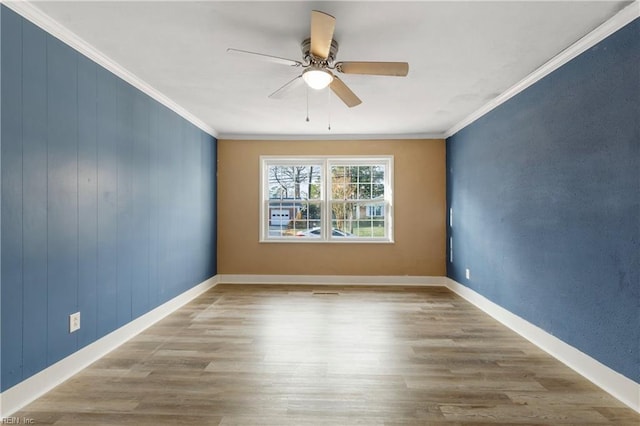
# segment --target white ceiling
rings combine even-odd
[[[31,2],[54,20],[215,130],[220,137],[292,135],[326,137],[334,135],[440,135],[448,130],[621,10],[628,2],[617,1],[455,2],[346,2],[300,1],[275,2],[159,1],[125,2],[76,1],[68,2]],[[337,60],[406,61],[411,65],[407,78],[352,75],[340,76],[364,102],[351,110],[325,91],[309,93],[310,122],[306,122],[306,90],[304,86],[284,100],[267,99],[268,95],[299,73],[299,69],[271,63],[251,60],[227,54],[226,49],[231,47],[301,60],[300,42],[308,36],[311,9],[321,10],[336,17],[335,38],[340,44]],[[330,118],[331,132],[326,128]]]

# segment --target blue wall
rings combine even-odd
[[[0,10],[1,72],[1,173],[2,181],[1,218],[1,390],[10,387],[216,274],[216,139],[3,6]],[[80,310],[82,328],[72,335],[68,331],[68,315]]]
[[[448,202],[454,213],[449,233],[453,241],[453,262],[448,263],[448,276],[473,289],[496,303],[545,330],[636,382],[640,382],[640,78],[640,19],[627,26],[451,137],[447,141]],[[470,268],[470,280],[465,279],[465,268]]]

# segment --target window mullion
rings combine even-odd
[[[322,221],[322,231],[321,229],[322,239],[327,242],[330,238],[331,232],[331,193],[331,178],[330,163],[328,159],[323,159],[323,169],[325,180],[324,191],[323,195],[324,207]]]

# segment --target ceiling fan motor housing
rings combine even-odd
[[[332,65],[335,60],[338,50],[339,46],[337,40],[332,40],[328,57],[325,59],[316,57],[310,53],[311,39],[307,37],[301,44],[301,48],[303,55],[304,61],[311,65],[312,64],[321,67]]]

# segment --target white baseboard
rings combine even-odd
[[[125,325],[54,364],[42,371],[10,388],[0,394],[0,419],[5,418],[15,412],[69,378],[130,339],[203,293],[218,283],[218,277],[214,276]]]
[[[447,277],[429,276],[340,276],[262,275],[216,275],[128,324],[0,394],[0,419],[10,415],[53,388],[131,338],[217,284],[290,284],[313,285],[379,285],[402,286],[442,286],[448,288],[571,368],[637,412],[640,412],[640,384],[620,374],[554,336],[503,308],[471,289]]]
[[[268,284],[272,285],[283,284],[318,285],[379,285],[402,286],[446,286],[448,278],[440,276],[358,276],[336,275],[252,275],[230,274],[222,274],[217,276],[220,284]]]
[[[447,277],[447,287],[500,322],[528,340],[601,388],[637,412],[640,412],[640,384],[624,376],[570,345],[491,301],[473,290]]]

